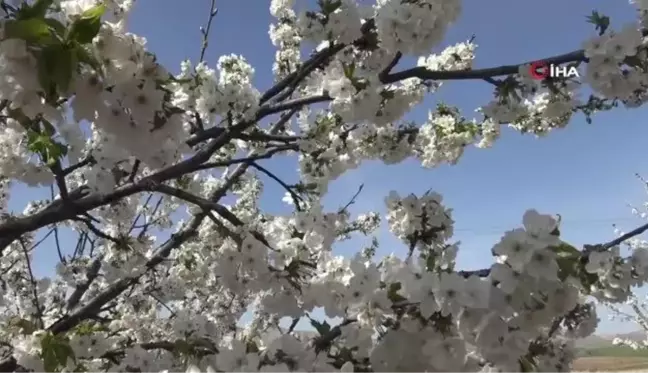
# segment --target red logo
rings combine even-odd
[[[550,66],[546,62],[542,61],[537,61],[530,64],[530,74],[533,79],[540,80],[544,80],[550,76]]]

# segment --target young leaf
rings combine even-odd
[[[38,65],[39,81],[45,93],[47,100],[51,102],[56,100],[58,93],[66,93],[72,78],[73,71],[75,70],[77,62],[77,51],[69,46],[58,44],[54,44],[44,48],[40,53],[38,60]]]
[[[81,14],[81,19],[99,19],[102,17],[106,10],[106,8],[104,4],[99,4],[85,11]]]
[[[13,326],[17,327],[20,331],[21,334],[26,335],[30,335],[38,329],[36,325],[32,322],[26,319],[18,318],[10,320],[10,325]]]
[[[55,372],[58,367],[58,362],[56,354],[54,347],[54,337],[51,333],[47,333],[42,337],[41,341],[42,357],[45,371],[50,372]]]
[[[177,340],[174,344],[173,353],[177,356],[187,356],[191,355],[192,349],[192,347],[190,343],[185,340]]]
[[[328,333],[331,329],[331,326],[325,321],[321,323],[315,320],[311,320],[311,325],[317,330],[320,335],[324,335]]]
[[[48,18],[44,20],[48,25],[52,31],[54,31],[61,39],[65,34],[66,30],[66,26],[62,24],[62,23],[55,19]]]
[[[247,353],[257,353],[260,351],[258,345],[253,341],[248,341],[246,344],[246,349]]]
[[[54,80],[60,92],[64,94],[68,92],[69,86],[71,82],[74,71],[78,62],[76,50],[65,45],[60,51],[54,67]]]
[[[598,11],[594,10],[591,15],[586,17],[588,22],[595,25],[595,29],[599,32],[599,35],[603,35],[608,28],[610,24],[610,17],[600,14]]]
[[[47,135],[38,133],[34,131],[28,131],[28,149],[34,153],[38,154],[41,158],[41,160],[49,166],[53,166],[58,160],[67,154],[67,146],[59,143],[55,141]]]
[[[95,72],[102,76],[102,72],[101,65],[97,59],[93,56],[92,52],[88,50],[86,46],[80,45],[74,42],[74,50],[76,54],[76,60],[81,63],[85,64],[93,68]]]
[[[47,157],[46,161],[47,165],[51,167],[55,165],[57,161],[64,157],[67,153],[67,146],[54,141],[52,141],[47,153],[46,157]]]
[[[69,341],[63,337],[47,333],[42,337],[41,342],[42,356],[45,370],[48,372],[53,372],[57,371],[59,367],[66,367],[68,359],[72,359],[76,361],[73,350],[69,344]]]
[[[352,63],[348,64],[344,64],[343,66],[344,74],[349,80],[354,80],[355,64],[356,63]]]
[[[33,19],[19,20],[10,20],[5,23],[5,39],[21,39],[33,44],[46,44],[53,40],[49,26],[43,19],[31,18]]]
[[[47,12],[54,2],[54,0],[36,0],[31,6],[24,2],[22,7],[18,10],[17,15],[17,19],[25,20],[31,18],[44,18]]]
[[[105,5],[101,4],[87,10],[81,14],[80,18],[73,23],[69,31],[68,40],[73,40],[81,44],[91,43],[93,39],[98,33],[101,26],[101,18],[105,11],[106,10]]]
[[[56,60],[56,56],[57,52],[55,47],[51,47],[44,48],[39,54],[39,58],[37,59],[38,79],[47,101],[51,102],[56,99],[56,86],[54,78],[54,64]]]

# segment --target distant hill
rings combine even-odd
[[[642,331],[632,331],[634,332],[604,336],[604,338],[608,338],[608,339],[612,340],[617,337],[620,338],[632,340],[637,342],[642,341],[646,339],[646,332]]]
[[[616,346],[612,343],[615,338],[621,338],[639,342],[645,340],[647,334],[642,331],[633,331],[635,332],[603,335],[595,335],[582,339],[576,341],[576,346],[578,349],[578,356],[583,357],[635,357],[648,358],[648,353],[645,349],[635,350],[626,346]]]
[[[646,336],[646,333],[642,331],[635,331],[628,333],[613,334],[597,335],[593,335],[576,341],[576,346],[580,348],[584,348],[588,349],[595,348],[611,346],[612,342],[615,338],[629,339],[630,340],[639,342],[645,340]]]
[[[602,336],[596,335],[592,335],[582,339],[576,340],[575,344],[577,348],[586,349],[593,349],[603,347],[611,346],[614,338],[607,338]]]

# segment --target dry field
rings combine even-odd
[[[573,371],[578,372],[601,372],[605,371],[610,372],[648,372],[648,358],[642,357],[584,357],[576,360],[573,367]]]

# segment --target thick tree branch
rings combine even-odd
[[[470,80],[474,79],[481,80],[494,77],[515,74],[519,72],[520,66],[527,65],[538,60],[536,60],[510,65],[504,65],[490,68],[467,70],[433,71],[421,66],[416,67],[386,75],[381,81],[383,84],[392,84],[410,78],[418,78],[424,80]],[[575,51],[543,59],[547,64],[561,64],[573,62],[585,61],[584,50],[577,50]]]
[[[648,230],[648,223],[647,223],[609,242],[601,245],[603,249],[608,249],[618,245],[643,233]]]
[[[103,257],[97,257],[92,263],[86,275],[86,280],[82,283],[76,286],[75,290],[71,294],[66,303],[67,310],[73,310],[79,303],[83,296],[87,291],[94,280],[98,277],[101,266],[102,261]]]

